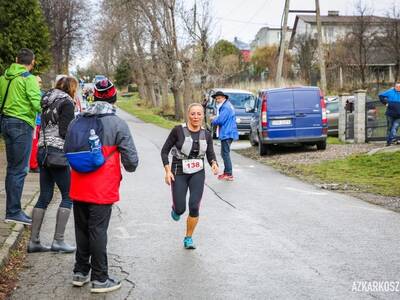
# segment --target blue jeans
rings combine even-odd
[[[21,212],[21,199],[25,178],[28,172],[28,166],[32,143],[33,128],[25,122],[19,119],[11,117],[4,117],[2,121],[2,134],[4,138],[6,147],[7,166],[7,170],[5,182],[6,196],[6,217],[15,216]]]
[[[388,144],[392,143],[395,138],[397,135],[397,131],[400,125],[400,118],[396,118],[389,116],[387,116],[388,130],[387,142]]]
[[[59,168],[52,168],[43,166],[43,160],[45,153],[44,147],[40,147],[38,151],[38,160],[40,168],[40,193],[39,198],[34,208],[48,209],[47,208],[53,197],[55,184],[57,184],[58,188],[60,191],[62,198],[60,205],[60,207],[71,209],[72,205],[72,202],[69,196],[70,184],[70,171],[69,167]]]
[[[233,139],[224,139],[226,140],[221,140],[221,155],[224,162],[224,173],[228,175],[232,175],[232,164],[230,156],[230,147],[232,143]]]

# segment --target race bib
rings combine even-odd
[[[185,159],[187,160],[182,160],[183,172],[185,174],[192,174],[197,172],[203,170],[204,166],[203,160],[201,159]]]

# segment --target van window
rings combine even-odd
[[[249,106],[250,106],[254,107],[254,103],[255,99],[253,95],[252,94],[236,93],[227,93],[227,94],[229,97],[229,99],[233,106],[238,109],[244,109]]]

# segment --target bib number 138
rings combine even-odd
[[[183,173],[188,174],[192,174],[202,170],[204,168],[204,164],[202,159],[188,159],[182,161],[183,169]]]

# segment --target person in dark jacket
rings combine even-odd
[[[189,106],[187,116],[187,123],[174,127],[165,142],[161,152],[161,156],[165,171],[165,182],[171,186],[172,192],[173,204],[171,212],[171,216],[173,220],[178,221],[186,209],[186,198],[188,189],[190,194],[189,199],[189,215],[187,219],[187,226],[186,235],[184,239],[184,247],[187,249],[195,249],[192,236],[198,222],[200,205],[203,193],[205,180],[204,157],[206,156],[214,174],[218,175],[218,166],[213,147],[213,141],[210,132],[201,127],[204,117],[204,113],[202,105],[198,103],[194,103]],[[168,156],[171,151],[173,157],[172,164],[170,165]]]
[[[94,102],[80,117],[98,117],[104,130],[100,135],[102,146],[102,152],[107,159],[103,165],[93,172],[83,173],[71,169],[71,184],[70,195],[74,204],[75,235],[77,246],[75,264],[73,272],[72,285],[80,287],[91,280],[91,293],[101,293],[113,291],[121,287],[121,281],[110,277],[108,273],[107,248],[107,233],[113,204],[119,200],[119,188],[122,177],[121,170],[121,162],[127,172],[134,172],[138,165],[138,155],[127,123],[115,114],[116,110],[113,104],[117,101],[117,91],[113,84],[107,78],[95,83],[94,92]],[[71,124],[68,134],[67,144],[69,139],[73,140],[76,134],[71,130],[76,119]]]
[[[236,123],[235,110],[233,106],[228,99],[229,97],[221,91],[217,91],[212,97],[216,100],[217,106],[217,116],[212,119],[212,125],[217,127],[217,135],[221,143],[221,155],[224,162],[224,173],[218,176],[218,179],[222,180],[233,181],[233,170],[230,154],[230,148],[233,140],[238,140],[239,137]]]
[[[387,133],[387,146],[390,146],[394,140],[397,134],[397,131],[400,125],[400,81],[397,81],[394,87],[386,91],[379,94],[379,98],[381,102],[387,106],[386,112],[388,128]]]
[[[72,202],[69,197],[70,179],[70,172],[68,164],[65,158],[63,158],[64,153],[63,148],[67,129],[74,116],[74,109],[73,98],[76,92],[78,84],[75,78],[71,77],[62,77],[56,84],[55,88],[48,91],[43,97],[41,103],[42,108],[41,123],[41,132],[39,136],[38,148],[38,161],[40,169],[40,195],[32,213],[32,227],[30,240],[28,246],[28,252],[43,252],[51,250],[57,252],[70,253],[75,251],[75,247],[71,246],[64,242],[64,234],[71,211],[72,206]],[[60,191],[62,199],[57,212],[56,223],[54,238],[51,248],[41,244],[40,239],[40,231],[46,210],[53,197],[55,183]],[[48,165],[48,157],[51,155],[57,155],[64,162],[60,166]]]

